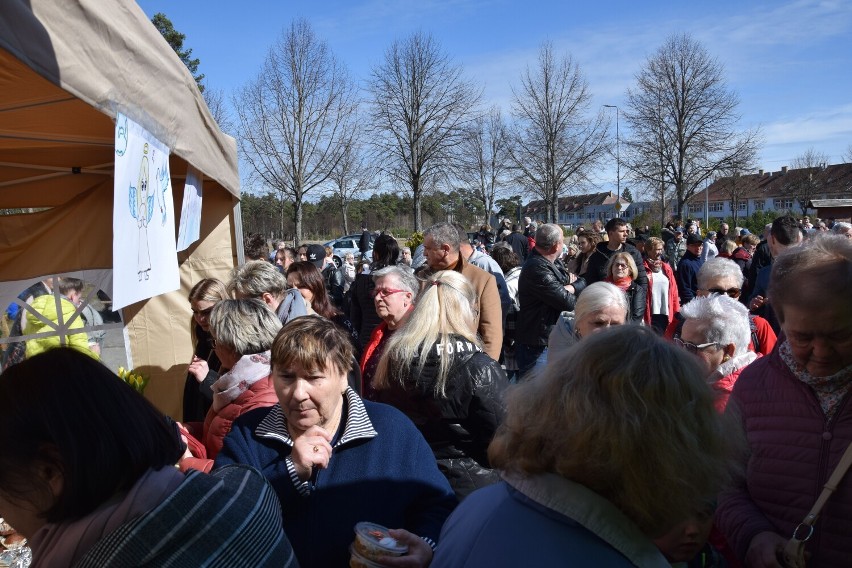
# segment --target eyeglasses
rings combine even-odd
[[[676,345],[680,347],[693,354],[696,354],[700,351],[713,347],[719,348],[720,344],[717,342],[713,342],[701,344],[696,344],[683,340],[679,337],[675,336],[673,340]]]
[[[211,307],[201,310],[192,309],[192,313],[196,316],[209,317],[212,311],[213,307],[212,305]]]
[[[736,287],[727,289],[717,288],[710,288],[706,290],[711,294],[725,294],[732,298],[738,298],[741,293],[741,289]]]
[[[371,293],[372,297],[380,296],[384,298],[393,294],[404,292],[407,292],[407,290],[387,288],[375,288]]]
[[[628,268],[628,265],[625,263],[614,263],[613,267],[614,266],[616,268]]]

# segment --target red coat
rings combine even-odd
[[[224,437],[230,432],[233,422],[241,415],[255,409],[273,406],[279,401],[274,389],[272,378],[268,376],[255,382],[237,398],[218,412],[211,407],[205,419],[200,439],[192,440],[186,432],[188,445],[194,456],[181,459],[179,463],[180,470],[196,469],[201,471],[208,472],[212,469],[214,459],[222,448]],[[187,424],[188,429],[197,431],[198,423]]]
[[[750,446],[744,483],[721,495],[715,521],[740,558],[744,558],[751,539],[762,531],[772,531],[787,539],[809,511],[852,439],[852,392],[847,393],[828,423],[813,390],[793,374],[775,349],[771,354],[754,362],[743,371],[733,390],[728,409],[738,411]],[[848,472],[822,510],[805,550],[812,555],[807,565],[828,568],[849,568],[852,554],[852,476]]]
[[[669,325],[673,321],[675,314],[679,312],[680,304],[677,285],[673,271],[668,263],[663,262],[661,265],[662,270],[668,281],[668,317]],[[646,325],[651,325],[651,315],[653,280],[653,272],[650,267],[648,260],[645,259],[644,264],[648,279],[648,292],[646,296],[646,307],[644,321]]]

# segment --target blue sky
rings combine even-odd
[[[775,172],[811,147],[829,156],[829,163],[840,163],[852,142],[852,3],[848,0],[816,0],[614,1],[580,2],[565,0],[370,0],[300,1],[142,0],[138,3],[149,17],[162,11],[187,38],[184,46],[192,48],[209,85],[229,94],[256,76],[269,49],[295,17],[305,17],[357,80],[365,80],[392,41],[421,30],[432,34],[470,79],[484,86],[483,103],[498,105],[509,114],[513,88],[527,65],[534,65],[541,42],[550,40],[558,52],[569,52],[578,62],[589,83],[594,108],[604,104],[624,105],[625,93],[645,60],[673,33],[688,32],[724,65],[729,86],[740,96],[741,127],[761,126],[765,140],[758,167]],[[605,168],[598,183],[605,189],[615,189],[615,168]]]

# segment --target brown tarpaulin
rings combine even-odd
[[[181,289],[123,309],[133,364],[152,376],[146,395],[164,411],[178,417],[186,367],[191,356],[190,311],[186,296],[193,283],[206,276],[226,279],[237,253],[233,210],[240,194],[235,141],[221,132],[209,112],[189,72],[136,4],[127,0],[58,2],[50,0],[4,0],[0,16],[0,208],[50,208],[36,213],[0,216],[0,282],[77,270],[112,267],[112,236],[114,121],[117,112],[123,112],[170,147],[176,218],[180,211],[185,176],[189,164],[204,174],[201,240],[179,254]]]

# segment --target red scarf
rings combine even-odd
[[[605,280],[617,286],[621,290],[626,292],[631,285],[633,281],[632,277],[628,276],[620,279],[614,279],[611,277],[609,277]]]

